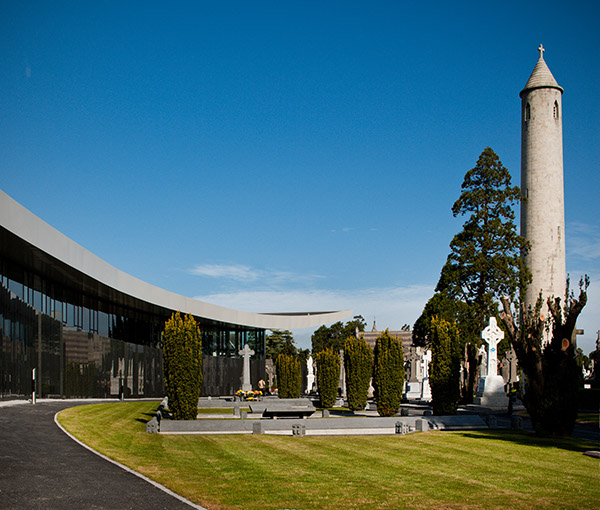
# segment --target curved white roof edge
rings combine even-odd
[[[254,313],[234,310],[193,299],[154,286],[119,270],[76,243],[22,206],[0,189],[0,222],[4,228],[55,258],[94,279],[118,291],[146,302],[166,308],[221,322],[266,329],[294,329],[319,326],[325,324],[340,321],[351,316],[352,311],[318,312],[309,312],[282,314]]]

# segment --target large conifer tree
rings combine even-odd
[[[462,231],[455,235],[450,244],[451,251],[442,270],[436,291],[463,305],[459,307],[461,332],[467,341],[478,342],[479,334],[489,317],[497,313],[497,302],[503,296],[514,297],[524,282],[529,280],[529,272],[523,262],[522,256],[528,248],[526,240],[516,232],[514,205],[521,200],[520,188],[511,185],[511,176],[492,149],[487,147],[481,154],[474,168],[468,171],[464,178],[461,195],[451,208],[454,216],[469,215],[463,226]]]

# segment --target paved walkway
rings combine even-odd
[[[79,402],[43,402],[35,405],[25,404],[0,408],[0,508],[17,510],[34,509],[70,510],[77,509],[108,509],[113,510],[136,509],[159,509],[188,510],[192,507],[140,478],[99,457],[75,442],[59,429],[54,422],[54,414],[62,409],[83,404]]]

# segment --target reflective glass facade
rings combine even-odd
[[[36,367],[37,396],[117,397],[122,389],[126,397],[159,397],[164,395],[161,342],[161,335],[165,322],[174,312],[118,292],[69,267],[0,227],[0,398],[21,398],[31,395],[32,371]],[[235,358],[246,342],[256,352],[254,361],[264,366],[264,330],[217,322],[197,317],[202,332],[204,357]],[[210,388],[203,389],[203,394],[226,394],[237,384],[224,372],[205,374],[205,380],[210,381]],[[225,363],[204,363],[220,372]]]

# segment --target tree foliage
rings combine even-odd
[[[339,352],[331,348],[316,354],[315,358],[317,365],[317,385],[321,403],[321,407],[328,409],[333,407],[337,397],[341,365]]]
[[[393,416],[398,410],[401,404],[405,373],[403,349],[401,343],[395,338],[389,335],[387,328],[376,340],[374,353],[373,384],[375,392],[374,394],[377,405],[377,411],[380,416]]]
[[[465,174],[459,198],[452,207],[454,217],[468,215],[461,231],[455,235],[450,244],[450,253],[440,275],[435,294],[428,303],[414,326],[414,336],[421,345],[428,345],[431,317],[438,316],[450,321],[457,321],[463,343],[481,344],[479,335],[490,316],[498,314],[497,303],[501,296],[514,297],[530,280],[530,274],[521,257],[528,251],[529,245],[523,237],[517,234],[513,206],[521,200],[520,188],[511,185],[511,176],[492,149],[487,147],[480,155],[475,166]],[[501,352],[508,344],[498,346]]]
[[[279,354],[275,361],[278,387],[278,394],[279,398],[299,398],[301,393],[302,380],[301,369],[301,364],[300,360],[297,356],[284,354]]]
[[[573,293],[567,296],[565,305],[561,308],[561,299],[557,297],[548,298],[547,303],[550,316],[546,318],[542,314],[543,301],[541,294],[533,310],[521,303],[519,319],[515,318],[509,298],[502,298],[503,311],[501,318],[507,330],[511,344],[518,358],[519,366],[525,375],[525,391],[520,396],[538,433],[559,436],[571,435],[577,416],[577,396],[581,375],[581,370],[577,362],[574,330],[577,319],[587,302],[587,288],[590,280],[586,277],[580,281],[579,299],[575,299]]]
[[[164,376],[169,408],[173,414],[175,420],[195,420],[198,412],[198,401],[202,384],[202,354],[201,333],[192,315],[187,315],[182,319],[181,314],[176,311],[166,323],[162,338]]]
[[[443,318],[448,321],[452,322],[456,322],[460,315],[459,310],[461,303],[449,297],[446,293],[440,292],[436,292],[427,302],[421,314],[414,324],[412,337],[414,346],[429,347],[431,344],[431,333],[432,329],[431,322],[434,317]]]
[[[457,411],[457,407],[460,396],[460,373],[461,343],[457,324],[435,316],[431,321],[431,342],[432,360],[430,366],[429,375],[432,397],[433,414],[438,415],[454,415]]]
[[[370,381],[373,371],[373,352],[363,337],[357,339],[353,337],[349,337],[345,340],[344,347],[344,361],[346,380],[346,390],[349,409],[353,411],[361,410],[365,408],[367,401]]]
[[[340,321],[335,323],[328,327],[323,325],[315,331],[311,337],[312,347],[312,353],[315,354],[329,348],[339,351],[343,349],[345,339],[351,336],[356,337],[356,329],[360,332],[364,332],[366,324],[362,316],[354,316],[353,321],[350,321],[345,324]]]
[[[292,332],[288,330],[272,330],[271,334],[267,335],[265,339],[266,347],[266,358],[275,360],[279,354],[296,355],[299,353],[295,343]]]
[[[528,244],[524,237],[517,234],[513,206],[521,200],[520,188],[511,185],[511,176],[492,149],[487,147],[481,154],[474,168],[466,173],[461,189],[462,193],[452,208],[453,216],[469,215],[463,226],[462,231],[455,235],[450,244],[451,251],[442,270],[436,291],[467,306],[461,309],[461,333],[466,336],[465,340],[479,343],[479,334],[489,317],[497,313],[497,301],[503,296],[514,297],[530,279],[530,274],[524,264],[522,256],[528,249]]]

